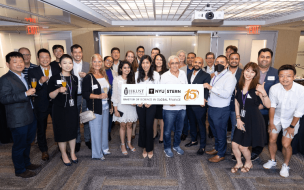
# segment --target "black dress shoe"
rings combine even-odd
[[[186,140],[187,136],[187,135],[182,134],[181,137],[181,141],[182,141]]]
[[[75,152],[79,152],[80,151],[81,143],[76,143],[75,150]]]
[[[205,149],[203,148],[199,148],[199,150],[197,152],[198,155],[203,155],[205,151]]]
[[[159,140],[159,144],[163,143],[164,142]]]
[[[111,141],[111,133],[108,133],[108,141]]]
[[[254,161],[258,159],[259,157],[259,155],[252,153],[251,156],[251,161]]]
[[[197,141],[193,143],[191,140],[190,142],[185,145],[185,147],[189,147],[198,145],[198,142]]]
[[[29,170],[26,170],[26,171],[20,174],[15,174],[16,176],[24,178],[28,178],[36,176],[36,173]]]
[[[26,166],[26,169],[31,170],[35,170],[41,167],[41,165],[32,164],[28,166]]]
[[[64,164],[64,165],[69,166],[73,165],[72,164],[71,162],[67,163],[64,162],[62,156],[60,157],[62,161]],[[77,159],[77,161],[78,161],[78,160]]]
[[[90,149],[91,149],[91,142],[89,141],[90,142],[85,142],[86,146]]]

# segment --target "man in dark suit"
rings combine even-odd
[[[7,121],[7,126],[11,130],[14,143],[12,149],[12,158],[15,169],[15,175],[25,178],[34,177],[36,173],[29,170],[34,170],[40,167],[40,165],[31,164],[30,159],[30,153],[31,143],[34,141],[35,137],[37,122],[33,111],[33,107],[31,101],[30,96],[37,91],[33,88],[29,89],[29,87],[26,81],[22,72],[24,68],[24,59],[22,54],[18,52],[12,52],[6,55],[6,65],[10,70],[4,75],[0,79],[0,102],[5,105]]]
[[[242,69],[239,68],[240,61],[240,57],[239,53],[234,52],[229,55],[229,69],[231,72],[235,77],[237,81],[236,85],[237,83],[237,86],[242,72]],[[231,130],[231,141],[232,141],[237,121],[236,122],[235,104],[235,93],[233,93],[231,97],[230,106],[230,112]],[[236,161],[235,156],[234,157],[233,155],[232,160]]]
[[[37,117],[37,138],[38,146],[42,154],[42,160],[46,161],[49,160],[48,149],[46,137],[47,122],[48,116],[52,114],[52,103],[48,93],[47,87],[47,83],[50,77],[61,72],[58,68],[50,66],[50,59],[51,61],[50,52],[46,49],[40,49],[37,54],[38,60],[40,66],[30,69],[28,73],[28,80],[29,84],[34,77],[37,81],[36,92],[37,95],[34,100],[34,107],[35,113]]]
[[[272,67],[271,68],[273,54],[272,50],[268,48],[262,48],[258,53],[258,64],[260,71],[260,78],[259,83],[262,84],[265,82],[264,87],[266,91],[268,96],[269,96],[269,91],[271,87],[272,86],[278,83],[279,83],[278,70]],[[270,110],[263,106],[262,102],[261,101],[259,108],[264,118],[266,129],[266,135],[267,133],[268,135],[269,112],[269,111]],[[252,149],[251,160],[253,161],[259,158],[260,153],[262,152],[264,147],[253,147]],[[270,137],[267,135],[267,139],[268,138]]]
[[[198,124],[200,135],[200,147],[198,151],[197,150],[197,154],[202,155],[203,155],[205,151],[206,141],[206,111],[207,113],[206,103],[209,95],[209,91],[206,87],[204,90],[204,101],[205,101],[203,105],[188,105],[186,109],[190,124],[190,129],[191,141],[184,146],[189,147],[190,147],[198,144],[197,139],[197,126]],[[200,57],[196,57],[192,63],[193,67],[193,71],[192,72],[188,74],[187,78],[188,80],[188,84],[199,84],[210,83],[211,78],[209,74],[202,70],[203,64],[203,59]]]
[[[81,46],[77,44],[74,44],[71,48],[71,53],[73,60],[73,67],[72,74],[73,74],[78,77],[78,81],[77,102],[77,108],[79,113],[83,110],[87,110],[86,101],[86,100],[82,98],[82,81],[83,79],[89,71],[90,69],[90,65],[89,63],[82,60],[83,56],[83,50]],[[89,123],[87,122],[88,123],[84,123],[84,138],[86,146],[90,149],[91,149],[91,136],[90,132]],[[79,122],[78,129],[78,134],[76,139],[75,152],[79,152],[81,146],[81,142],[80,123]]]

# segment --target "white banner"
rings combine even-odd
[[[204,105],[204,88],[202,84],[122,84],[121,101],[122,104],[139,104],[143,103],[150,104],[164,104],[187,105]]]

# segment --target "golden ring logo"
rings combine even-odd
[[[184,94],[184,98],[186,101],[190,100],[194,100],[198,98],[199,96],[199,91],[194,89],[190,90],[189,88],[186,92],[185,96]]]

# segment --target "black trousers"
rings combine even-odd
[[[266,141],[268,145],[269,140],[268,129],[269,117],[268,113],[267,115],[263,115],[264,120],[265,124],[266,128],[265,126],[267,137],[267,141]],[[252,147],[252,154],[260,155],[262,152],[264,147],[256,146],[258,147]]]
[[[52,117],[52,104],[50,101],[48,108],[46,112],[42,112],[36,111],[37,119],[37,138],[38,146],[41,152],[47,152],[48,150],[47,142],[46,137],[47,121],[49,113]]]
[[[147,152],[153,151],[154,144],[153,135],[153,126],[156,109],[156,105],[152,105],[148,108],[147,109],[144,105],[141,107],[136,106],[137,113],[139,120],[140,127],[139,131],[139,135],[138,146],[146,149]]]
[[[187,107],[187,112],[190,124],[190,133],[192,142],[195,142],[197,139],[197,134],[198,134],[197,130],[197,126],[199,127],[200,139],[200,148],[205,148],[206,144],[206,118],[207,108],[205,107],[197,107],[192,106],[194,107]]]

